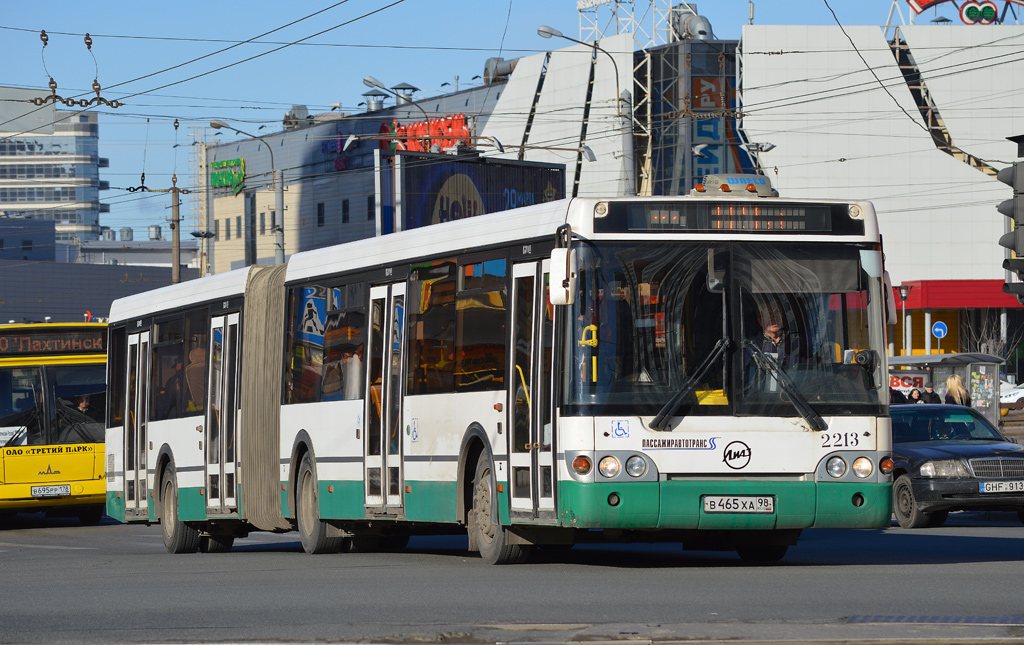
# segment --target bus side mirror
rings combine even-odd
[[[561,248],[552,249],[550,260],[550,300],[553,305],[569,305],[574,303],[577,286],[577,262],[575,249]]]
[[[885,293],[884,304],[885,302],[886,325],[895,325],[897,321],[896,307],[892,283],[888,271],[883,271],[883,286]]]

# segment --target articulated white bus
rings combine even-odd
[[[306,552],[402,547],[413,534],[468,532],[470,548],[491,564],[523,561],[533,545],[565,545],[598,540],[675,541],[694,549],[735,550],[744,560],[779,560],[805,527],[887,527],[891,514],[891,439],[885,351],[887,316],[893,313],[874,210],[869,202],[781,200],[763,177],[712,176],[691,196],[565,200],[466,219],[296,254],[284,266],[250,267],[117,300],[110,313],[109,406],[106,435],[108,514],[125,522],[160,523],[170,552],[223,551],[248,532],[297,530]]]

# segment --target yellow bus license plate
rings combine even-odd
[[[52,497],[69,496],[71,492],[69,483],[64,485],[53,485],[31,486],[31,493],[32,497]]]

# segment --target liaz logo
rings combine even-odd
[[[49,463],[46,471],[39,471],[38,475],[55,475],[60,474],[60,471],[53,471],[50,466]]]
[[[751,449],[743,441],[735,441],[728,444],[724,451],[723,462],[729,467],[733,469],[742,469],[748,465],[751,457]]]

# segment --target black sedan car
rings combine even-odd
[[[898,523],[904,528],[942,525],[951,510],[986,510],[1015,511],[1024,523],[1024,447],[1002,435],[988,420],[972,409],[960,406],[915,404],[891,407],[894,463],[893,508]]]

